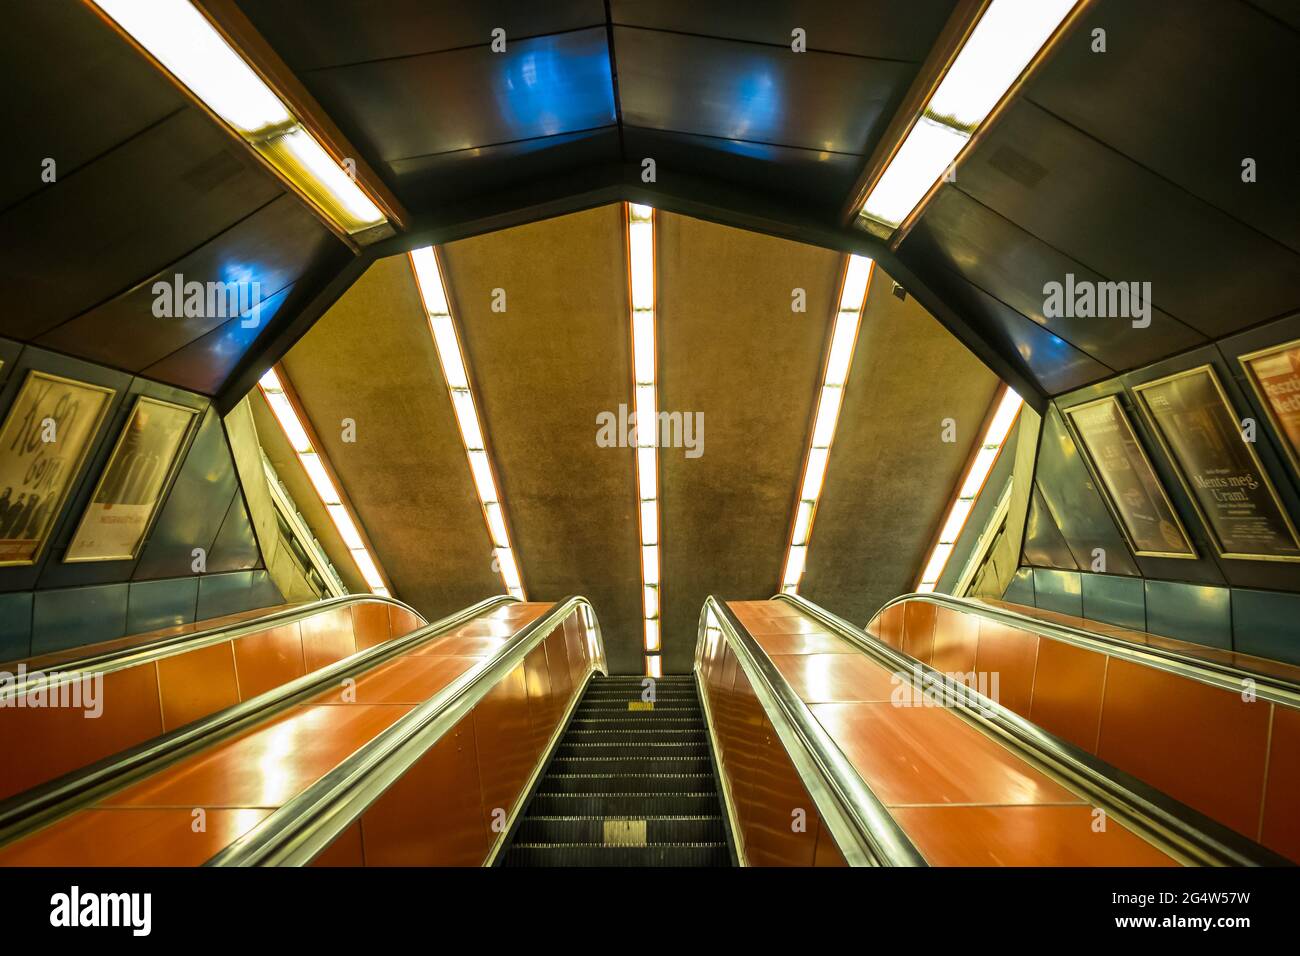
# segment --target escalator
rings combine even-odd
[[[588,687],[502,860],[505,866],[681,866],[704,867],[727,866],[731,863],[705,726],[693,679],[686,676],[653,680],[634,677],[595,678]]]

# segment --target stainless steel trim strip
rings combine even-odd
[[[1259,698],[1294,708],[1300,708],[1300,684],[1231,665],[1190,656],[1171,649],[1145,647],[1102,633],[1048,621],[986,604],[976,599],[956,597],[940,593],[914,593],[898,596],[882,606],[878,614],[892,606],[909,601],[922,601],[955,610],[990,618],[1046,637],[1162,670],[1238,693],[1249,688]]]
[[[467,671],[433,697],[395,722],[301,793],[291,799],[206,863],[210,866],[302,866],[308,864],[467,713],[571,612],[583,606],[591,611],[598,652],[593,661],[593,670],[605,671],[603,639],[589,600],[572,595],[520,630],[493,658]]]
[[[1028,762],[1059,780],[1124,825],[1184,863],[1215,866],[1290,866],[1290,861],[1036,725],[978,691],[897,650],[799,595],[779,594],[772,599],[785,601],[820,623],[924,694],[938,694],[953,713],[1003,744]]]
[[[337,607],[366,602],[390,604],[404,609],[421,617],[413,608],[393,598],[366,593],[345,595],[279,611],[260,617],[186,634],[168,636],[143,644],[94,655],[53,665],[49,670],[30,671],[22,681],[0,687],[0,699],[28,695],[48,686],[69,679],[69,675],[83,676],[109,673],[205,647],[222,641],[236,639],[270,628],[293,623]]]
[[[0,802],[0,845],[19,839],[55,819],[157,771],[178,760],[267,718],[271,713],[315,695],[349,677],[356,676],[428,640],[434,639],[498,606],[519,602],[508,595],[497,595],[404,635],[367,649],[252,698],[149,741]]]
[[[724,604],[710,595],[702,609],[696,659],[698,668],[708,614],[712,611],[792,762],[847,863],[854,866],[927,866],[927,862],[886,809],[746,629]]]

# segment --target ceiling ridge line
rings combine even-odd
[[[656,27],[614,22],[612,27],[658,33],[675,36],[681,36],[788,51],[792,52],[789,44],[724,36],[662,27]],[[905,59],[844,52],[808,46],[805,52],[872,62],[919,66],[922,60]]]

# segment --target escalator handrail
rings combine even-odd
[[[584,607],[589,611],[596,650],[592,660],[592,670],[607,673],[602,634],[590,601],[576,594],[556,603],[549,611],[525,625],[487,661],[464,672],[435,695],[394,722],[297,795],[286,802],[204,864],[213,867],[307,865],[325,849],[446,733],[456,726],[468,713],[575,609]]]
[[[408,605],[392,597],[367,593],[359,593],[340,596],[280,610],[259,617],[212,627],[200,631],[165,636],[143,643],[53,664],[48,668],[28,670],[21,680],[0,687],[0,699],[33,694],[53,683],[67,680],[70,674],[82,677],[97,674],[105,674],[162,659],[230,640],[238,639],[271,628],[294,623],[332,609],[358,603],[383,603],[406,610],[423,620],[423,616]]]
[[[437,638],[499,606],[519,603],[518,598],[498,594],[410,632],[348,656],[256,696],[8,798],[0,802],[0,846],[16,841],[56,819],[88,805],[108,792],[116,791],[177,761],[266,719],[272,714],[338,686],[342,680],[359,675],[421,643]]]
[[[696,655],[697,677],[710,611],[725,633],[764,710],[842,855],[850,865],[901,866],[927,866],[925,859],[792,688],[733,612],[714,596],[708,596],[702,610]]]
[[[797,594],[779,593],[771,599],[787,602],[923,693],[941,692],[948,710],[1072,788],[1088,801],[1176,857],[1192,864],[1218,866],[1291,866],[1292,862],[1077,746],[1049,732],[973,688],[888,645],[884,641]]]
[[[921,601],[961,612],[989,618],[1035,634],[1165,671],[1206,684],[1239,693],[1248,688],[1259,698],[1294,708],[1300,708],[1300,684],[1282,678],[1241,667],[1198,657],[1171,649],[1139,645],[1116,636],[1043,619],[987,604],[979,600],[932,592],[900,595],[885,603],[871,619],[876,620],[887,608],[912,601]]]

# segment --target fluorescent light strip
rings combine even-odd
[[[660,535],[657,499],[657,408],[655,330],[654,210],[647,205],[626,204],[628,265],[632,311],[631,324],[634,410],[637,424],[636,461],[638,496],[638,522],[642,559],[643,609],[643,649],[646,655],[646,675],[661,677],[660,584]]]
[[[390,592],[374,557],[365,545],[352,514],[339,493],[320,454],[315,450],[304,426],[286,392],[276,370],[272,368],[265,373],[259,381],[260,390],[290,444],[364,580],[373,593],[388,596]]]
[[[1078,0],[992,0],[928,101],[922,113],[870,191],[858,216],[890,233],[907,218],[956,159],[976,131],[1077,4]]]
[[[517,561],[511,545],[504,510],[496,484],[483,430],[469,382],[466,363],[450,310],[438,258],[432,246],[411,250],[409,258],[426,313],[435,347],[449,392],[473,481],[494,551],[495,559],[507,591],[516,598],[524,600],[524,591]]]
[[[926,561],[916,591],[927,594],[934,591],[974,505],[976,499],[983,488],[1023,404],[1021,397],[1011,388],[1005,386],[976,454],[957,488],[957,492],[947,512],[939,537]]]
[[[851,255],[846,263],[841,285],[841,294],[832,332],[830,347],[807,452],[794,519],[790,543],[782,574],[782,592],[796,593],[805,565],[816,505],[822,489],[859,327],[862,310],[874,270],[874,262],[869,258]]]
[[[298,189],[339,228],[350,236],[388,221],[380,209],[242,57],[189,0],[91,0],[177,80]]]

